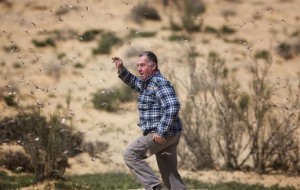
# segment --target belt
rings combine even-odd
[[[150,133],[154,133],[154,131],[152,130],[148,131],[144,131],[143,133],[143,136],[146,136]]]

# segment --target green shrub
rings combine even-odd
[[[235,38],[231,40],[227,40],[227,42],[238,44],[247,44],[248,43],[247,40],[240,38]]]
[[[86,42],[93,41],[97,36],[99,34],[103,31],[102,30],[92,29],[94,30],[89,30],[84,32],[79,38],[80,40]]]
[[[75,62],[74,68],[80,69],[85,67],[84,66],[82,63],[78,62],[76,64]]]
[[[129,88],[130,87],[124,85],[122,88],[118,89],[115,89],[117,88],[111,90],[101,89],[97,91],[98,92],[92,94],[92,102],[94,106],[94,108],[101,110],[105,110],[109,112],[114,112],[118,110],[119,108],[119,104],[122,102],[127,102],[132,101],[134,97],[133,94],[133,90]]]
[[[33,39],[32,42],[36,47],[47,47],[49,46],[56,47],[56,45],[55,41],[51,38],[48,38],[44,40],[39,40],[41,41]]]
[[[283,42],[282,42],[278,45],[277,49],[277,53],[282,57],[287,60],[296,57],[300,54],[300,40],[298,38],[294,38],[287,41]]]
[[[272,58],[272,57],[269,51],[265,50],[259,50],[261,51],[257,51],[254,56],[255,59],[262,59],[268,62],[271,62]]]
[[[4,51],[9,52],[19,52],[20,50],[20,48],[16,45],[14,44],[10,46],[5,46],[4,49]]]
[[[128,38],[141,37],[147,38],[148,37],[154,37],[156,34],[156,32],[139,32],[135,30],[133,30],[131,29],[128,35]]]
[[[66,53],[59,53],[57,56],[58,59],[62,59],[62,58],[66,57]]]
[[[220,30],[221,34],[227,35],[228,34],[232,34],[236,32],[236,30],[230,27],[226,26],[222,26]]]
[[[196,32],[201,30],[201,21],[200,23],[198,19],[196,19],[200,14],[204,13],[206,9],[205,4],[201,1],[203,0],[185,0],[187,1],[183,1],[183,10],[182,25],[185,30],[189,32]]]
[[[30,186],[35,184],[33,176],[29,175],[8,175],[4,172],[0,171],[0,190],[17,189],[21,189],[19,188]]]
[[[159,21],[161,20],[160,16],[155,8],[151,7],[150,7],[146,4],[140,4],[133,8],[132,13],[133,20],[138,23],[141,23],[144,19],[146,20]]]
[[[168,39],[171,41],[182,41],[189,40],[192,39],[188,36],[184,35],[180,35],[172,34]]]
[[[213,27],[211,26],[206,26],[204,30],[204,32],[215,34],[219,34],[219,31]]]
[[[217,29],[211,26],[206,26],[204,30],[204,32],[209,33],[216,34],[218,36],[223,35],[227,35],[232,34],[236,32],[236,30],[227,26],[223,26],[219,29]]]
[[[278,54],[284,58],[287,59],[291,59],[293,57],[292,52],[292,48],[290,44],[283,42],[281,43],[280,43],[277,49],[278,49]]]
[[[20,63],[16,62],[13,64],[13,68],[17,69],[22,67],[22,65]]]
[[[194,47],[190,47],[187,51],[188,74],[189,78],[181,84],[185,88],[190,96],[182,107],[182,122],[186,126],[183,135],[183,143],[187,143],[184,148],[185,152],[179,152],[182,161],[185,162],[184,166],[191,167],[196,170],[209,168],[210,169],[241,170],[251,170],[261,173],[265,173],[277,171],[295,174],[299,174],[300,168],[300,152],[299,139],[296,132],[300,129],[299,98],[299,88],[293,86],[287,82],[280,87],[281,80],[276,82],[270,81],[268,76],[272,62],[266,53],[260,54],[270,60],[266,63],[260,64],[254,57],[253,62],[250,66],[251,77],[249,90],[242,88],[239,81],[235,77],[234,73],[229,71],[225,64],[225,60],[216,53],[212,52],[209,53],[207,64],[199,66],[196,62]],[[287,99],[283,102],[274,101],[274,97]],[[298,73],[298,84],[300,84],[300,76]],[[284,96],[288,94],[288,99]],[[248,165],[251,160],[252,165]]]
[[[82,134],[74,132],[72,126],[64,125],[64,118],[57,113],[50,116],[49,121],[43,115],[42,117],[40,108],[36,107],[31,107],[20,113],[14,117],[5,118],[0,121],[0,143],[4,142],[13,144],[20,141],[25,151],[30,157],[36,181],[41,181],[48,178],[59,178],[63,176],[65,170],[68,165],[67,158],[74,155],[74,147],[80,146],[82,139]],[[15,163],[18,164],[22,163]]]
[[[118,172],[113,173],[95,174],[78,175],[72,176],[68,176],[63,180],[58,180],[54,182],[54,189],[90,190],[94,189],[109,190],[119,190],[138,189],[142,188],[141,184],[136,180],[132,174]],[[199,189],[206,190],[204,189],[215,190],[235,190],[239,189],[248,190],[296,190],[296,188],[289,186],[281,187],[278,185],[274,185],[269,187],[265,187],[260,184],[247,184],[235,182],[228,182],[208,183],[200,181],[195,179],[189,178],[183,178],[183,180],[186,185],[188,189]],[[16,175],[10,176],[4,173],[5,172],[0,172],[0,190],[13,189],[20,189],[23,187],[28,187],[34,185],[34,180],[32,176],[28,175]],[[45,187],[45,189],[50,189],[50,187]]]
[[[0,164],[1,166],[14,172],[33,172],[33,166],[30,157],[24,152],[20,150],[9,150],[5,151],[2,151],[1,155],[0,156]]]
[[[105,32],[107,33],[102,34],[101,39],[99,42],[98,47],[95,49],[93,49],[93,53],[94,55],[99,54],[109,54],[111,52],[111,48],[116,45],[122,44],[122,40],[115,35],[114,33],[110,32]]]
[[[12,94],[7,95],[3,96],[3,98],[7,106],[14,107],[15,107],[19,104],[16,102],[16,98],[15,94],[12,93]]]

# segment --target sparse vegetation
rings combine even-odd
[[[34,185],[35,183],[34,177],[31,175],[20,175],[14,176],[8,175],[4,172],[0,171],[0,190],[14,189],[18,189],[24,187],[31,186],[29,185]]]
[[[13,45],[3,47],[6,52],[19,52],[20,50],[20,48],[15,44],[11,44]]]
[[[101,110],[105,110],[110,112],[114,112],[118,110],[119,108],[119,104],[122,102],[128,102],[133,100],[134,96],[133,90],[129,88],[130,87],[124,85],[123,87],[118,89],[116,88],[115,88],[111,90],[105,89],[101,89],[97,91],[98,92],[92,94],[93,98],[92,97],[92,102],[94,106],[94,108]]]
[[[18,69],[22,67],[22,66],[19,62],[16,62],[13,64],[13,68]]]
[[[206,26],[204,30],[204,32],[215,34],[219,34],[219,31],[213,27],[211,26]]]
[[[64,59],[62,58],[66,57],[66,53],[59,53],[57,56],[58,59]]]
[[[236,30],[232,28],[225,25],[221,27],[220,32],[221,34],[226,35],[232,34],[236,32]]]
[[[184,35],[180,35],[172,34],[169,38],[170,41],[189,41],[191,38],[188,36]]]
[[[189,32],[196,32],[201,30],[201,21],[198,19],[196,18],[201,14],[205,12],[206,8],[204,3],[200,0],[186,0],[188,1],[184,1],[183,6],[184,6],[183,11],[184,9],[184,14],[182,18],[182,24],[184,29]]]
[[[38,33],[40,35],[44,35],[48,37],[46,39],[41,41],[42,42],[47,40],[48,39],[49,39],[55,42],[56,41],[63,41],[67,40],[74,39],[75,36],[78,36],[77,32],[69,28],[65,28],[61,29],[57,29],[49,31],[47,30],[43,30]]]
[[[0,165],[4,168],[5,168],[14,172],[33,172],[33,166],[30,158],[28,154],[21,150],[8,150],[6,151],[2,151],[2,153],[0,156]],[[18,145],[22,143],[21,142],[20,140]]]
[[[84,68],[84,65],[82,63],[78,62],[74,64],[74,68],[80,69]]]
[[[254,56],[255,59],[262,59],[266,61],[267,62],[271,62],[272,60],[272,58],[270,52],[266,50],[259,50],[261,51],[257,51]]]
[[[218,54],[211,52],[208,58],[208,63],[200,73],[197,73],[197,66],[193,48],[188,48],[189,77],[190,81],[186,83],[185,87],[189,95],[189,99],[184,104],[182,114],[183,122],[185,127],[184,140],[190,151],[182,153],[182,160],[186,161],[193,158],[194,168],[189,169],[202,169],[207,168],[212,169],[239,170],[247,168],[262,173],[268,173],[270,169],[283,171],[290,173],[298,174],[300,170],[300,155],[299,142],[297,139],[298,131],[300,124],[300,117],[298,109],[299,103],[297,96],[298,91],[294,91],[286,83],[287,88],[277,89],[267,78],[271,64],[269,60],[261,65],[254,58],[251,67],[251,86],[249,90],[242,90],[238,82],[229,72],[225,65],[225,60],[221,59]],[[289,101],[281,105],[277,102],[273,102],[271,95],[280,90],[284,91],[289,95]],[[253,166],[248,164],[253,162]]]
[[[120,173],[116,172],[117,173],[96,174],[92,174],[73,176],[68,176],[63,180],[55,181],[52,189],[71,189],[90,190],[94,189],[113,190],[125,190],[132,189],[141,188],[141,186],[131,174]],[[264,187],[263,185],[257,184],[249,185],[241,183],[233,182],[219,182],[214,184],[203,182],[193,179],[188,178],[184,178],[183,180],[189,189],[198,189],[221,190],[233,190],[237,189],[250,190],[297,190],[294,188],[289,186],[283,187],[276,185],[269,187]],[[0,189],[15,189],[28,186],[34,184],[32,176],[27,175],[17,176],[9,176],[2,172],[0,172]],[[49,190],[52,186],[48,186]]]
[[[249,44],[248,43],[246,39],[239,38],[235,38],[231,40],[225,39],[226,42],[233,43],[241,45],[245,44]]]
[[[45,117],[41,115],[41,111],[39,107],[34,107],[26,109],[20,109],[20,113],[14,117],[10,118],[6,117],[0,121],[0,143],[14,144],[17,143],[23,147],[27,155],[29,155],[30,161],[26,165],[22,164],[24,160],[19,158],[25,158],[20,155],[14,160],[17,162],[8,162],[2,157],[1,162],[4,164],[13,164],[11,165],[6,165],[5,168],[14,168],[18,166],[22,167],[24,171],[33,171],[35,176],[35,180],[39,182],[45,179],[56,179],[62,177],[68,165],[68,161],[67,160],[69,156],[74,156],[74,148],[80,146],[82,141],[82,135],[79,133],[75,133],[72,127],[65,124],[69,119],[67,115],[60,115],[59,112],[50,116],[49,121]]]
[[[115,35],[114,33],[110,32],[105,32],[107,33],[103,33],[100,40],[97,48],[93,49],[93,53],[94,55],[99,54],[109,54],[111,52],[111,48],[116,45],[122,44],[122,40]]]
[[[0,189],[17,189],[35,184],[39,181],[50,178],[49,185],[43,189],[118,189],[141,188],[132,176],[116,172],[107,174],[76,176],[63,176],[70,157],[83,153],[77,161],[80,165],[89,155],[91,163],[111,164],[109,143],[101,142],[101,137],[105,137],[127,138],[125,130],[116,126],[111,127],[110,117],[98,116],[97,121],[90,121],[94,114],[94,108],[110,112],[117,118],[122,116],[122,112],[134,111],[133,102],[128,102],[136,98],[134,91],[126,87],[106,89],[118,79],[110,80],[111,74],[116,71],[109,57],[120,56],[128,68],[135,67],[133,60],[140,52],[149,50],[158,52],[162,72],[168,72],[178,62],[179,66],[173,74],[181,88],[176,91],[182,96],[181,111],[184,130],[180,143],[180,163],[182,168],[190,170],[222,170],[250,172],[246,179],[234,178],[236,182],[224,183],[220,182],[226,177],[220,176],[211,184],[184,178],[188,188],[226,190],[236,189],[261,190],[265,189],[274,190],[295,188],[274,186],[267,188],[259,184],[247,185],[241,183],[250,181],[253,172],[270,174],[270,178],[277,180],[277,173],[300,177],[300,144],[299,87],[300,75],[289,71],[298,69],[300,46],[299,14],[294,13],[298,0],[249,1],[233,0],[222,0],[214,2],[197,0],[164,0],[156,2],[148,0],[139,3],[131,1],[121,1],[117,4],[112,1],[85,2],[81,1],[54,1],[47,5],[37,1],[22,1],[0,0],[2,18],[0,36],[1,41],[0,82],[0,167],[10,170],[9,175],[0,170]],[[72,89],[76,95],[74,108],[65,109],[61,99],[68,89]],[[80,167],[91,167],[90,162],[72,168],[72,172]],[[94,135],[84,142],[82,134]],[[187,53],[183,59],[176,57],[186,50]],[[183,48],[190,43],[195,43],[195,48]],[[75,122],[80,124],[80,134],[75,129]],[[101,89],[92,94],[88,94],[96,86]],[[32,107],[21,107],[32,103],[37,103]],[[127,141],[121,140],[122,147],[126,145]],[[112,169],[118,168],[119,163],[115,163]],[[127,18],[129,13],[135,23]],[[270,181],[261,180],[266,186]],[[75,111],[69,116],[68,111]],[[296,181],[295,187],[300,187]]]
[[[95,40],[97,36],[103,32],[102,30],[94,29],[86,31],[79,37],[79,40],[86,42],[89,42],[94,40],[94,38]]]
[[[132,18],[135,22],[140,23],[144,20],[160,21],[161,19],[159,14],[155,8],[154,7],[150,7],[147,3],[143,4],[140,4],[133,8],[132,13],[131,11],[132,17]]]
[[[37,48],[47,47],[49,47],[47,46],[56,47],[56,45],[55,41],[51,38],[47,38],[44,40],[39,40],[33,39],[32,42]]]
[[[236,32],[236,30],[230,27],[223,25],[225,26],[223,26],[219,29],[217,29],[211,26],[206,26],[204,30],[204,32],[214,34],[218,36],[218,37],[224,35],[228,35],[232,34]]]
[[[18,106],[18,104],[16,100],[16,95],[13,93],[9,93],[11,94],[5,95],[4,94],[3,98],[7,106],[14,107]]]
[[[297,39],[292,40],[292,38],[290,41],[282,42],[278,45],[277,50],[278,54],[282,57],[287,60],[296,57],[300,54],[300,40],[296,38]]]
[[[145,38],[150,37],[154,37],[156,34],[156,32],[146,32],[148,31],[141,32],[134,30],[130,30],[129,35],[128,33],[128,38],[143,37]]]
[[[199,32],[201,29],[202,25],[202,21],[199,16],[200,15],[205,12],[206,8],[205,4],[200,0],[187,0],[185,1],[174,1],[175,7],[176,7],[179,14],[181,14],[181,23],[177,23],[172,19],[174,18],[170,17],[170,29],[174,31],[178,31],[183,29],[189,33],[194,32]]]

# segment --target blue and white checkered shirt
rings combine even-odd
[[[176,96],[175,91],[170,82],[158,71],[145,81],[142,80],[131,73],[125,68],[119,74],[119,78],[125,83],[133,89],[140,93],[138,97],[138,102],[139,118],[140,122],[139,125],[144,134],[151,132],[155,132],[157,134],[161,136],[171,136],[181,133],[182,127],[179,116],[180,102]]]

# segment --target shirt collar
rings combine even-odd
[[[158,70],[154,72],[149,78],[142,82],[142,87],[143,85],[142,89],[145,90],[147,87],[152,78],[156,75],[160,73],[160,71]]]
[[[156,75],[160,73],[160,71],[159,70],[155,71],[150,77],[149,75],[149,78],[142,82],[146,83],[149,83],[152,78]]]

